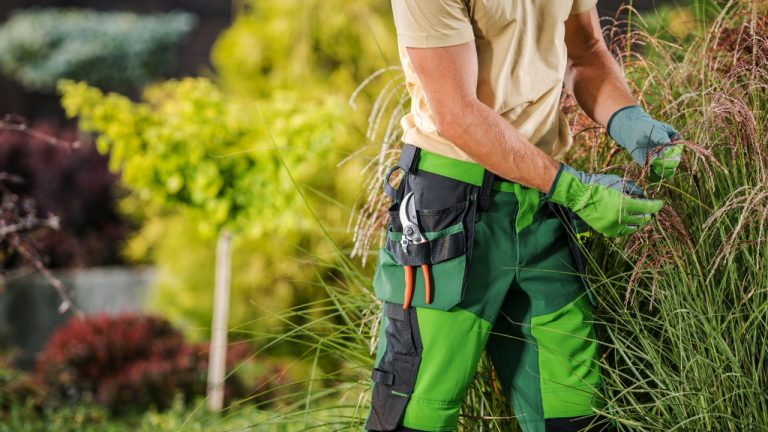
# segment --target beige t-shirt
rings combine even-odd
[[[391,0],[398,37],[400,58],[404,69],[407,87],[412,99],[411,112],[402,118],[401,123],[404,129],[404,142],[453,158],[472,161],[469,155],[437,133],[434,119],[417,76],[408,57],[406,47],[425,48],[457,45],[475,40],[478,58],[478,74],[477,95],[480,100],[510,122],[532,143],[553,157],[560,155],[570,146],[572,139],[567,123],[559,108],[559,103],[567,58],[564,37],[564,22],[570,14],[583,12],[593,7],[598,0]]]

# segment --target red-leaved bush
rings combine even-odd
[[[187,401],[205,395],[208,354],[207,344],[192,345],[185,342],[183,335],[166,320],[155,316],[135,315],[108,316],[99,315],[82,319],[74,318],[54,333],[38,360],[36,373],[46,385],[51,396],[62,402],[77,402],[86,401],[101,404],[117,414],[154,407],[158,409],[166,409],[179,394]],[[245,398],[256,389],[240,380],[236,374],[227,379],[225,397],[230,401]],[[249,361],[249,348],[244,345],[232,345],[228,350],[227,362],[229,370],[243,361]]]

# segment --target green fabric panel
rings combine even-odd
[[[489,338],[487,349],[496,370],[499,381],[517,416],[518,422],[524,432],[545,432],[539,373],[538,351],[535,340],[530,333],[530,302],[527,294],[515,286],[505,299],[502,308],[503,313],[496,322]]]
[[[407,427],[430,431],[442,431],[453,430],[456,426],[460,408],[466,391],[474,376],[479,359],[486,342],[492,324],[470,312],[456,308],[446,312],[423,308],[418,308],[417,313],[423,350],[422,358],[414,390],[405,413],[403,424]]]
[[[576,264],[568,243],[568,233],[562,222],[555,215],[540,213],[528,228],[521,232],[517,242],[519,249],[518,284],[528,295],[526,302],[530,302],[531,314],[535,316],[548,314],[557,311],[584,293],[584,286],[582,277],[578,272]]]
[[[423,233],[427,240],[432,240],[458,232],[463,231],[463,223],[459,223],[436,232],[425,232]],[[402,238],[402,232],[388,231],[388,238],[394,241],[399,242]]]
[[[480,213],[479,222],[474,225],[474,249],[471,257],[469,277],[464,297],[458,307],[472,312],[490,322],[495,321],[502,303],[516,275],[516,267],[518,263],[516,243],[515,216],[518,210],[516,195],[511,193],[493,192],[490,210]]]
[[[593,399],[600,384],[600,374],[597,360],[598,350],[592,323],[593,319],[590,305],[586,296],[579,296],[576,300],[559,310],[549,314],[531,317],[531,334],[536,340],[538,347],[540,383],[544,418],[554,418],[580,416],[592,414]]]
[[[482,184],[484,169],[481,165],[474,163],[446,157],[421,149],[418,164],[419,169],[448,177],[478,186]]]
[[[515,222],[516,233],[520,233],[525,228],[531,224],[538,209],[539,205],[540,194],[538,190],[524,187],[516,183],[510,183],[513,187],[513,192],[515,193],[518,203],[518,210]]]
[[[414,291],[411,306],[430,308],[446,311],[458,304],[461,299],[463,280],[466,263],[466,256],[462,255],[455,258],[435,264],[429,266],[432,277],[432,304],[426,304],[424,284],[424,278],[421,268],[417,266],[413,267],[414,279]],[[383,247],[379,251],[379,259],[375,273],[373,284],[375,293],[378,298],[392,303],[403,304],[405,287],[404,268],[396,262],[393,255]]]
[[[520,185],[516,184],[518,183],[514,183],[507,181],[501,181],[497,180],[493,182],[492,188],[501,192],[514,193],[515,191],[515,187]]]
[[[418,168],[425,171],[445,176],[477,186],[482,184],[484,169],[481,165],[474,163],[450,158],[421,149]],[[520,187],[518,184],[504,180],[498,180],[493,182],[493,189],[505,192],[511,192],[516,193],[516,189]]]

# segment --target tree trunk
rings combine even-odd
[[[224,398],[224,383],[226,371],[226,359],[230,289],[231,273],[231,234],[225,229],[221,229],[217,243],[213,318],[212,322],[207,387],[207,406],[213,413],[222,410]]]

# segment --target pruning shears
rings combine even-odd
[[[415,244],[427,243],[428,241],[419,228],[416,214],[414,192],[409,192],[404,198],[400,206],[399,215],[400,221],[403,228],[401,243],[404,252],[408,254],[408,245]],[[405,283],[405,294],[404,298],[403,309],[409,309],[413,294],[414,280],[413,267],[408,265],[404,265]],[[429,265],[425,262],[421,267],[425,283],[425,298],[427,304],[431,304],[431,286]]]

